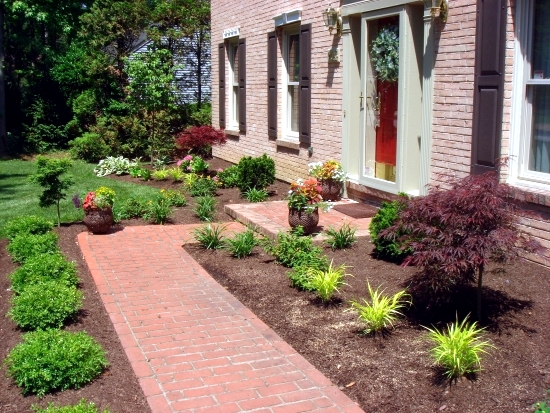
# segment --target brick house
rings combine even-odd
[[[214,155],[236,163],[244,155],[257,156],[266,153],[276,161],[278,178],[287,181],[306,176],[308,162],[338,158],[351,178],[347,188],[348,197],[359,200],[390,199],[401,191],[414,195],[424,195],[427,183],[437,183],[442,173],[457,176],[494,170],[496,158],[510,156],[510,162],[502,178],[522,190],[530,208],[538,211],[540,218],[525,220],[526,225],[548,248],[550,241],[550,36],[546,16],[550,17],[550,2],[534,0],[449,0],[447,20],[420,1],[402,0],[344,0],[339,4],[329,4],[313,0],[291,1],[212,0],[212,82],[213,126],[225,129],[229,139],[225,147],[214,148]],[[381,83],[372,59],[372,42],[389,26],[398,32],[398,79],[390,87]],[[323,21],[323,12],[328,6],[340,9],[341,30],[328,31]]]

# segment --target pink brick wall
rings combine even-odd
[[[329,35],[323,24],[321,13],[326,4],[320,1],[303,1],[305,2],[248,0],[236,1],[212,0],[212,51],[212,76],[213,126],[219,126],[218,95],[219,90],[217,45],[222,42],[222,33],[224,29],[240,26],[240,38],[246,38],[247,72],[247,132],[231,139],[224,147],[214,148],[214,155],[236,163],[243,156],[260,156],[265,152],[276,161],[277,178],[288,181],[307,176],[307,162],[341,158],[341,149],[342,65],[328,62],[328,51],[339,41],[340,52],[342,48],[341,38]],[[313,156],[308,156],[307,145],[302,145],[299,150],[278,146],[274,139],[269,139],[267,133],[267,33],[275,29],[273,16],[297,9],[302,9],[302,24],[312,23],[312,59],[312,114],[311,121]],[[281,117],[281,104],[282,90],[281,85],[282,67],[278,66],[278,89],[279,120]],[[282,59],[280,48],[278,60]]]

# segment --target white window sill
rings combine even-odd
[[[240,131],[237,129],[225,129],[225,133],[226,135],[239,137],[240,135]]]
[[[285,147],[288,148],[298,150],[300,149],[300,143],[297,141],[292,141],[280,139],[277,139],[275,142],[277,146]]]
[[[518,190],[518,192],[516,195],[516,199],[529,203],[539,205],[550,207],[550,185],[546,185],[539,183],[522,180],[516,180],[509,182],[509,185]]]

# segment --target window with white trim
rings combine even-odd
[[[522,100],[514,102],[515,108],[522,115],[513,117],[516,121],[521,120],[521,128],[513,128],[513,136],[512,155],[518,159],[517,172],[512,165],[513,174],[523,181],[550,184],[550,29],[547,22],[550,17],[550,2],[542,0],[528,0],[517,4],[517,15],[521,28],[518,32],[522,37],[518,38],[515,72],[517,69],[514,88],[514,96]]]
[[[239,93],[238,70],[239,63],[238,44],[238,38],[233,41],[229,42],[228,47],[229,68],[230,72],[229,81],[230,92],[229,103],[229,122],[228,129],[238,129],[239,125]]]
[[[299,28],[285,30],[283,39],[284,61],[285,68],[283,81],[285,82],[283,89],[286,93],[286,98],[283,98],[285,124],[283,129],[287,138],[298,139],[299,129],[299,97],[300,75],[299,65],[300,59],[300,39]]]

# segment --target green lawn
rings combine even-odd
[[[43,190],[39,185],[30,183],[28,178],[36,171],[35,162],[18,160],[10,160],[8,161],[0,161],[0,235],[6,222],[20,215],[37,215],[45,217],[57,223],[57,215],[55,206],[44,208],[38,207],[38,199]],[[96,164],[89,164],[79,161],[75,161],[70,173],[73,177],[75,182],[68,192],[67,199],[61,201],[61,223],[81,221],[83,217],[83,210],[74,208],[71,198],[77,192],[82,199],[87,192],[96,189],[101,186],[107,186],[115,191],[117,196],[115,204],[123,202],[131,195],[150,198],[159,193],[157,189],[137,184],[121,182],[102,177],[98,177],[92,172]]]

